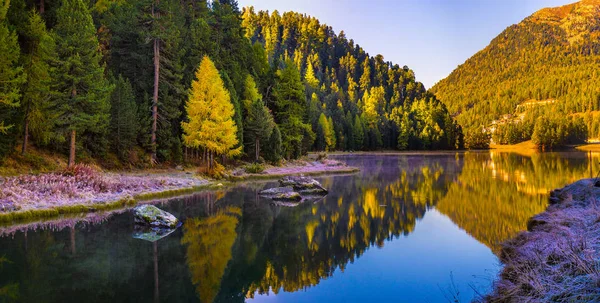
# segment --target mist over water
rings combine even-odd
[[[344,302],[367,301],[394,302],[448,302],[456,296],[463,302],[468,302],[479,294],[489,291],[491,281],[500,269],[497,257],[501,243],[526,228],[527,219],[546,208],[548,191],[598,172],[598,156],[584,153],[550,153],[527,155],[490,152],[390,155],[348,155],[335,157],[362,169],[356,174],[316,178],[331,192],[322,200],[291,207],[278,206],[256,195],[261,189],[276,185],[276,182],[257,182],[241,184],[219,191],[207,191],[156,205],[183,220],[183,226],[163,239],[153,243],[133,238],[133,220],[130,212],[99,213],[61,220],[0,228],[0,299],[12,302],[159,302]]]

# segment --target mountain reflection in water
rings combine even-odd
[[[397,302],[445,302],[455,283],[461,299],[466,302],[473,298],[476,289],[484,293],[498,270],[493,252],[498,252],[500,243],[525,229],[527,219],[545,209],[548,191],[598,172],[598,156],[582,153],[547,153],[528,156],[493,152],[468,153],[358,156],[341,156],[337,158],[362,169],[358,174],[318,178],[331,192],[325,199],[292,207],[277,206],[256,194],[263,188],[276,185],[272,182],[242,184],[220,191],[203,192],[157,205],[183,220],[183,226],[170,235],[154,243],[134,239],[132,218],[129,212],[97,214],[33,224],[0,228],[0,302],[136,302],[140,301],[189,302],[243,302],[247,300],[298,302],[326,301],[343,302],[374,299]]]

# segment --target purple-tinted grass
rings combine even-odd
[[[287,166],[277,167],[270,167],[265,169],[264,173],[267,174],[279,175],[290,174],[309,173],[316,172],[320,172],[337,171],[344,168],[348,168],[345,163],[339,161],[333,160],[326,160],[308,162],[302,161],[296,161]]]
[[[500,259],[504,264],[504,268],[494,286],[494,291],[481,301],[486,302],[517,302],[521,303],[536,302],[600,302],[600,202],[597,197],[600,197],[600,188],[593,186],[593,180],[582,180],[552,193],[555,204],[548,207],[547,211],[532,218],[528,224],[528,230],[503,244]]]
[[[154,193],[176,189],[189,188],[206,184],[207,181],[184,175],[171,176],[150,174],[144,175],[130,175],[106,174],[84,165],[79,165],[67,171],[35,175],[23,175],[15,177],[0,178],[0,212],[8,212],[18,210],[31,210],[83,204],[105,203],[114,201],[144,193]]]

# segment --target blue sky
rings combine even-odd
[[[427,88],[444,78],[455,68],[486,45],[507,27],[520,21],[541,8],[559,6],[574,2],[573,0],[344,0],[238,0],[240,7],[253,6],[258,10],[295,11],[317,17],[321,22],[332,26],[337,34],[343,29],[347,36],[363,47],[371,55],[382,54],[384,58],[402,66],[406,65],[415,71],[417,80],[423,82]]]

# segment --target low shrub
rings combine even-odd
[[[321,152],[323,153],[318,153],[317,156],[317,161],[320,161],[325,160],[329,157],[328,156],[326,152]]]
[[[265,169],[264,165],[260,163],[254,163],[246,165],[245,170],[248,173],[255,174],[262,173]]]

